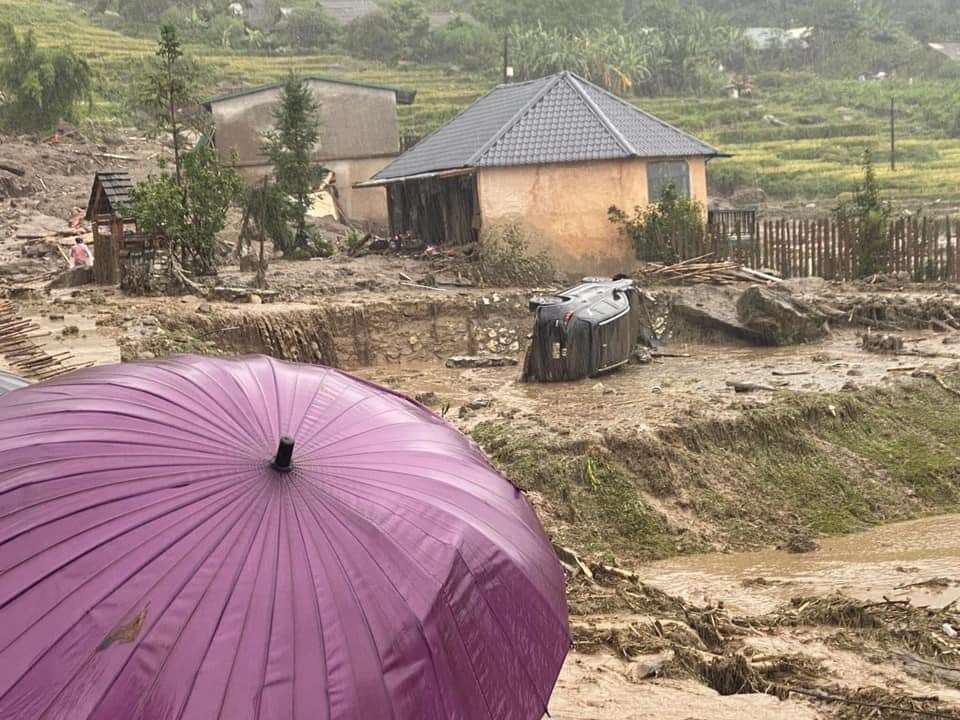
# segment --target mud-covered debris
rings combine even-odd
[[[760,287],[752,287],[743,293],[737,303],[737,314],[744,326],[755,332],[764,344],[780,346],[809,342],[823,338],[828,333],[827,316],[814,307],[794,297],[787,292]]]
[[[278,298],[279,292],[274,290],[256,289],[237,287],[228,287],[218,286],[210,290],[208,297],[213,300],[259,304],[273,302]]]
[[[866,333],[861,338],[861,345],[862,349],[868,352],[879,353],[896,353],[904,350],[904,337],[893,334],[880,334]]]
[[[446,364],[447,368],[461,369],[468,368],[485,368],[508,367],[519,365],[517,359],[512,357],[500,355],[486,355],[484,356],[454,356],[447,359]]]
[[[795,554],[804,554],[813,552],[819,549],[819,545],[810,534],[799,532],[790,536],[785,542],[778,546],[778,549]]]
[[[735,391],[735,393],[741,394],[759,392],[771,392],[775,391],[775,388],[769,385],[742,381],[727,381],[726,385]]]
[[[433,407],[439,404],[440,400],[436,392],[431,391],[428,391],[417,394],[414,399],[421,404],[428,407]]]
[[[48,289],[56,289],[73,288],[94,283],[94,272],[93,268],[83,267],[76,267],[62,273],[51,281],[47,286]]]

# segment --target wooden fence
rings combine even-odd
[[[826,218],[816,219],[757,219],[746,223],[733,216],[732,222],[726,218],[716,218],[703,237],[676,237],[671,243],[681,260],[711,254],[715,260],[733,259],[751,268],[773,270],[785,278],[816,276],[832,279],[852,280],[863,273],[860,260],[863,249],[857,225]],[[913,281],[960,281],[960,220],[946,218],[905,218],[890,222],[885,245],[878,257],[878,271],[886,273],[907,273]]]

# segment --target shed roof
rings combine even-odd
[[[128,205],[131,201],[130,192],[134,186],[133,181],[128,172],[120,171],[100,172],[95,174],[94,181],[87,209],[86,219],[91,220],[98,214],[108,214],[117,213],[122,206]],[[98,188],[102,188],[102,202],[98,204]]]
[[[416,90],[403,89],[321,76],[304,76],[303,81],[329,83],[369,89],[389,91],[394,93],[398,104],[407,105],[413,104],[416,96]],[[284,82],[276,82],[268,84],[241,89],[210,98],[201,103],[208,111],[213,104],[252,94],[274,90],[283,87]]]
[[[501,85],[479,99],[450,122],[399,157],[374,177],[371,183],[385,183],[411,176],[469,167],[513,166],[554,163],[635,158],[702,156],[721,155],[718,150],[572,73],[563,73],[524,83]]]

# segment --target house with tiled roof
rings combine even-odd
[[[429,244],[463,243],[480,239],[483,229],[518,222],[529,229],[537,250],[546,250],[564,270],[591,273],[609,273],[627,269],[634,261],[633,249],[608,220],[608,209],[614,205],[628,211],[657,201],[668,185],[707,205],[706,165],[709,160],[722,154],[715,148],[572,73],[566,72],[532,81],[498,86],[440,129],[394,160],[362,185],[386,187],[391,228],[395,234],[411,233]]]

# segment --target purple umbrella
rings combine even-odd
[[[334,370],[288,364],[261,357],[234,361],[181,356],[162,362],[95,368],[0,397],[0,719],[164,719],[534,720],[543,714],[569,645],[563,574],[531,506],[458,431],[420,406],[391,392]]]

